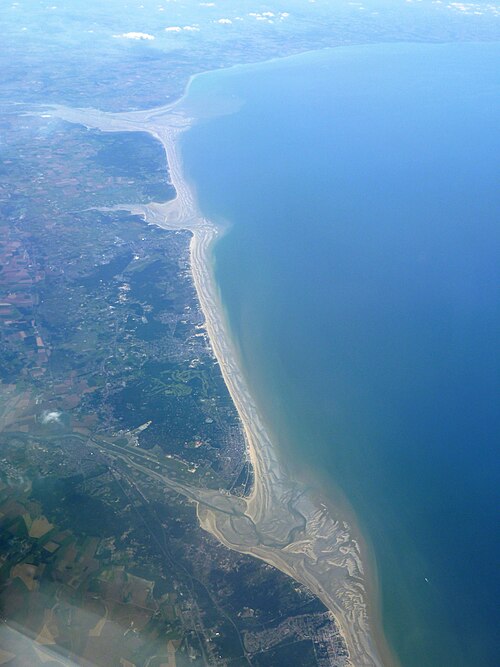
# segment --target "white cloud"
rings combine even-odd
[[[217,23],[222,24],[232,24],[232,20],[227,18],[222,18],[218,20]]]
[[[165,29],[166,32],[179,33],[183,31],[192,32],[199,32],[200,28],[196,25],[187,25],[182,27],[178,26],[170,26],[166,28]]]
[[[60,423],[60,421],[61,413],[56,411],[47,411],[42,414],[41,420],[43,424],[56,423]]]
[[[270,23],[274,23],[273,18],[278,18],[281,20],[283,20],[291,15],[287,12],[281,12],[277,14],[270,11],[260,13],[256,12],[251,12],[247,15],[258,21],[264,21]]]
[[[147,33],[137,32],[127,32],[129,33],[124,33],[120,35],[115,35],[112,37],[119,38],[129,39],[136,40],[153,40],[156,38],[152,35]]]
[[[484,4],[480,6],[470,3],[451,2],[446,7],[453,10],[459,11],[465,14],[476,15],[483,15],[487,13],[490,13],[496,16],[500,16],[500,5],[491,3],[489,4]]]
[[[447,5],[448,8],[463,12],[464,14],[468,14],[481,15],[486,12],[490,12],[497,15],[499,14],[499,7],[492,4],[484,5],[480,8],[477,4],[469,3],[452,2]]]

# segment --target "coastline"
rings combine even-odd
[[[272,440],[246,384],[228,329],[212,268],[212,248],[222,230],[202,216],[197,206],[195,195],[183,175],[178,138],[195,122],[178,109],[185,96],[179,102],[159,109],[110,115],[94,109],[73,109],[52,106],[49,113],[63,120],[108,132],[119,131],[147,132],[161,142],[165,150],[171,181],[176,191],[175,198],[165,203],[137,204],[122,204],[110,208],[143,216],[147,222],[168,229],[186,229],[191,231],[190,256],[192,275],[211,345],[243,427],[248,453],[254,472],[254,483],[249,497],[239,498],[208,489],[192,489],[192,495],[197,503],[197,513],[201,526],[229,548],[252,555],[272,565],[308,587],[330,610],[346,642],[353,667],[379,667],[397,664],[386,645],[377,622],[370,618],[370,610],[377,607],[370,601],[370,590],[361,557],[362,550],[351,525],[337,514],[337,508],[327,507],[316,494],[310,494],[304,484],[290,478],[278,458]]]

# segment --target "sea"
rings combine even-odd
[[[182,138],[181,151],[186,176],[196,192],[201,212],[226,229],[213,251],[214,272],[233,340],[251,389],[287,467],[329,496],[347,502],[364,537],[379,593],[378,612],[387,640],[403,667],[497,667],[500,655],[499,480],[500,186],[500,43],[396,43],[341,47],[204,74],[193,78],[183,103],[197,122]]]

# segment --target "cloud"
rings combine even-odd
[[[42,415],[41,420],[43,424],[58,423],[60,423],[61,413],[57,411],[45,411]]]
[[[112,37],[119,38],[129,39],[136,40],[153,40],[156,38],[152,35],[147,33],[137,32],[127,32],[129,33],[124,33],[120,35],[115,35]]]
[[[222,24],[232,24],[232,20],[227,18],[222,18],[218,20],[217,23]]]
[[[493,4],[494,3],[488,4],[478,5],[474,3],[451,2],[447,6],[447,8],[462,12],[465,14],[478,15],[482,15],[487,12],[492,13],[497,16],[500,15],[500,6]]]
[[[261,13],[255,12],[251,12],[247,15],[258,21],[265,21],[269,23],[273,23],[275,18],[278,18],[279,20],[283,20],[289,17],[291,15],[287,12],[281,12],[277,14],[270,11],[266,11]]]
[[[165,32],[179,33],[183,31],[192,32],[199,32],[200,28],[196,25],[187,25],[182,27],[180,26],[170,26],[165,28]]]

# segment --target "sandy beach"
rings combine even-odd
[[[274,566],[303,584],[319,597],[332,613],[346,642],[352,667],[382,667],[396,664],[370,615],[375,606],[370,599],[360,544],[350,523],[308,491],[304,484],[291,478],[281,462],[241,371],[239,361],[230,337],[212,267],[212,247],[223,231],[200,213],[194,193],[183,176],[179,144],[179,136],[195,122],[182,112],[182,101],[172,106],[154,110],[115,114],[92,109],[75,109],[58,106],[44,112],[69,122],[109,132],[120,131],[147,132],[161,142],[165,149],[171,180],[177,196],[169,202],[140,205],[126,202],[112,208],[143,216],[147,222],[168,229],[186,229],[192,232],[190,251],[192,275],[212,347],[245,432],[248,455],[254,471],[254,483],[250,496],[243,498],[208,489],[191,489],[186,494],[195,499],[200,524],[229,548],[254,556]]]

